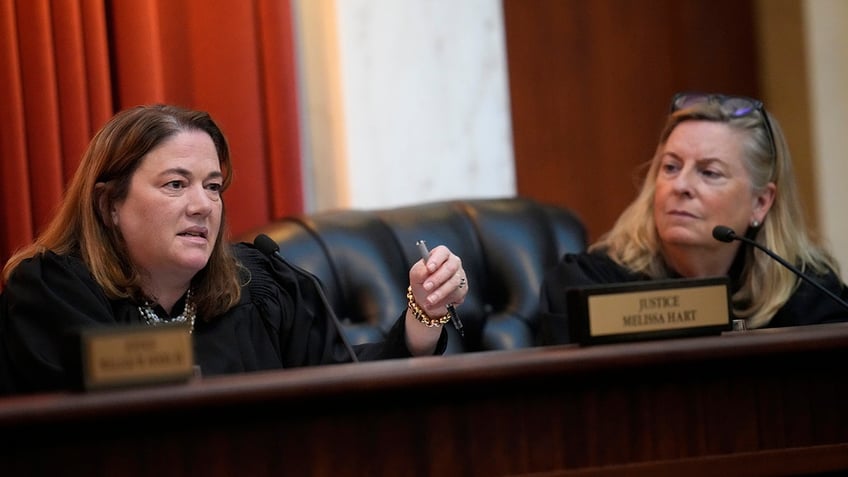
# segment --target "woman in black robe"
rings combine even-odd
[[[208,113],[164,105],[134,107],[117,114],[93,138],[53,220],[34,243],[13,255],[4,268],[5,285],[0,304],[0,378],[7,393],[66,389],[78,384],[79,331],[104,326],[184,322],[193,338],[195,360],[203,376],[351,361],[352,357],[332,322],[311,279],[246,243],[228,244],[222,195],[231,181],[230,153],[224,135]],[[442,245],[433,249],[426,264],[420,260],[410,268],[410,306],[391,329],[385,341],[353,347],[358,360],[384,359],[443,353],[447,337],[441,328],[447,304],[462,304],[468,290],[460,259]]]
[[[712,236],[717,226],[727,227],[775,252],[844,301],[848,300],[848,291],[839,276],[839,266],[829,253],[807,234],[791,164],[791,157],[780,127],[757,99],[717,94],[681,93],[674,96],[670,113],[638,196],[622,213],[612,228],[583,253],[566,255],[546,277],[541,290],[539,343],[546,344],[570,343],[566,290],[583,286],[676,278],[730,277],[732,318],[744,320],[748,329],[845,321],[848,317],[845,306],[798,277],[769,256],[736,240],[727,243]]]

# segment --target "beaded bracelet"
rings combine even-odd
[[[408,307],[412,312],[415,319],[428,327],[440,327],[450,321],[451,317],[450,313],[440,318],[436,319],[430,318],[422,308],[420,308],[415,299],[410,285],[407,292]]]

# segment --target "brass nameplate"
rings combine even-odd
[[[717,334],[730,329],[730,306],[727,277],[716,278],[663,280],[587,287],[569,290],[567,297],[572,338],[576,341],[587,344],[712,334]]]
[[[160,383],[187,381],[194,373],[194,357],[192,340],[188,324],[174,324],[172,325],[109,327],[86,330],[81,333],[82,383],[85,390]]]

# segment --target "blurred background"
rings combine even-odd
[[[783,127],[793,154],[809,227],[848,265],[848,228],[840,211],[848,196],[845,185],[848,100],[848,1],[827,0],[0,0],[0,261],[32,238],[49,218],[91,137],[114,112],[140,103],[169,102],[211,112],[229,137],[235,165],[235,182],[226,195],[229,228],[233,236],[284,215],[342,208],[379,208],[452,198],[523,196],[571,208],[585,221],[592,241],[609,228],[636,191],[642,164],[652,156],[672,94],[685,89],[760,97]]]

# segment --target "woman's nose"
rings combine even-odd
[[[680,172],[673,180],[673,186],[675,191],[681,194],[691,195],[692,189],[692,185],[693,175],[691,170],[684,168]]]
[[[188,207],[189,212],[193,214],[207,214],[213,209],[213,201],[208,192],[203,186],[199,186],[195,187],[191,187],[188,196],[189,196]]]

